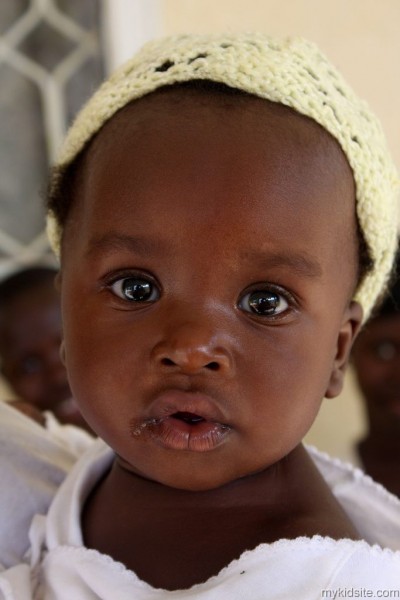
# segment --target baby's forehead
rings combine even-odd
[[[103,126],[98,133],[97,137],[106,132],[114,130],[117,125],[135,122],[137,127],[154,122],[159,122],[170,117],[181,118],[183,122],[187,119],[191,121],[202,121],[207,113],[215,113],[220,117],[225,114],[229,116],[233,115],[239,125],[242,116],[252,113],[258,118],[263,117],[263,122],[258,122],[259,128],[270,120],[280,123],[281,130],[294,131],[293,123],[301,124],[304,135],[325,141],[340,150],[346,162],[348,162],[337,140],[316,121],[286,105],[268,100],[225,85],[206,80],[200,81],[195,80],[163,87],[132,101],[115,113]]]
[[[312,146],[315,153],[321,155],[328,154],[332,169],[336,168],[341,172],[341,177],[349,177],[353,183],[353,172],[343,151],[337,140],[317,122],[287,106],[261,98],[219,83],[197,80],[163,87],[131,102],[119,111],[107,122],[96,136],[89,149],[88,154],[96,156],[99,149],[106,152],[113,152],[112,144],[119,144],[128,136],[140,135],[148,129],[160,127],[169,121],[179,122],[180,129],[196,122],[200,127],[215,115],[222,123],[227,122],[232,131],[247,128],[247,135],[255,140],[268,138],[271,133],[271,127],[279,131],[279,135],[285,143],[289,140],[303,153],[305,146]],[[217,133],[210,140],[217,142]]]
[[[209,168],[202,171],[204,177],[211,178],[214,165],[210,163],[211,149],[218,149],[213,156],[218,159],[219,153],[238,168],[227,173],[227,179],[241,186],[240,175],[246,178],[250,188],[257,185],[257,176],[269,178],[268,165],[277,163],[287,174],[281,181],[286,187],[315,183],[325,195],[333,189],[351,206],[351,215],[355,215],[355,188],[352,170],[342,149],[336,139],[315,121],[289,107],[211,82],[195,82],[162,88],[130,103],[114,115],[103,127],[94,139],[87,153],[87,160],[83,170],[93,182],[95,172],[102,176],[110,168],[119,169],[120,164],[131,157],[130,175],[144,180],[147,172],[150,182],[170,168],[178,179],[183,175],[184,163],[194,177],[208,163]],[[354,219],[349,220],[348,230],[354,231]],[[265,158],[265,173],[259,172],[262,167]],[[182,169],[174,168],[177,163]]]
[[[195,214],[199,205],[208,203],[207,194],[213,194],[214,204],[210,204],[209,223],[216,227],[225,225],[213,216],[217,209],[227,220],[234,213],[237,220],[264,213],[264,205],[280,200],[297,219],[303,219],[309,207],[315,207],[314,213],[325,221],[331,218],[332,228],[341,226],[339,235],[354,238],[355,224],[355,196],[352,172],[337,141],[317,123],[287,107],[248,94],[225,92],[224,86],[206,88],[180,85],[159,90],[131,103],[115,115],[102,129],[93,142],[86,167],[87,176],[81,203],[89,203],[88,214],[97,219],[96,199],[112,188],[113,210],[122,210],[128,198],[140,209],[143,203],[146,217],[152,223],[163,220],[165,207],[176,212],[183,225],[190,211]],[[153,197],[165,198],[158,208],[150,208]],[[292,205],[281,201],[293,197]],[[232,199],[235,195],[238,199],[235,205]],[[339,209],[340,219],[335,217]],[[203,183],[197,185],[199,177]],[[197,194],[195,203],[191,199]]]

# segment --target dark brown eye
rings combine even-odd
[[[159,289],[149,280],[136,277],[128,277],[126,278],[122,278],[114,282],[111,286],[112,291],[119,297],[130,302],[153,302],[159,298]]]
[[[287,310],[289,305],[285,298],[280,294],[271,290],[258,290],[247,293],[241,300],[239,306],[242,309],[247,312],[251,312],[261,316],[274,316],[282,313]]]

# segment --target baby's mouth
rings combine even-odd
[[[162,447],[172,450],[202,452],[211,450],[222,443],[232,430],[231,426],[220,421],[221,417],[217,409],[213,407],[210,399],[204,396],[173,391],[163,395],[158,399],[152,416],[131,424],[131,434],[134,439],[146,442],[151,441]],[[193,409],[199,408],[199,412]]]

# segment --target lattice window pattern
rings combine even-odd
[[[21,266],[47,256],[48,248],[45,234],[41,193],[46,180],[48,167],[54,160],[68,124],[83,102],[103,78],[103,64],[99,42],[100,0],[1,0],[0,5],[0,253],[0,278]]]

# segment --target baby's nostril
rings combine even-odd
[[[191,370],[196,369],[194,370],[205,368],[214,371],[218,371],[220,368],[220,364],[216,361],[212,361],[208,363],[204,364],[204,362],[200,360],[199,364],[195,363],[196,364],[191,364],[189,360],[187,364],[185,362],[181,364],[180,361],[176,362],[168,357],[162,357],[160,363],[164,366],[171,367],[175,366],[182,367],[184,370],[187,366]]]
[[[218,362],[217,362],[214,361],[207,364],[206,367],[207,368],[211,370],[215,371],[219,370],[220,366]]]
[[[161,361],[162,364],[166,366],[174,366],[175,363],[170,359],[168,358],[163,358]]]

